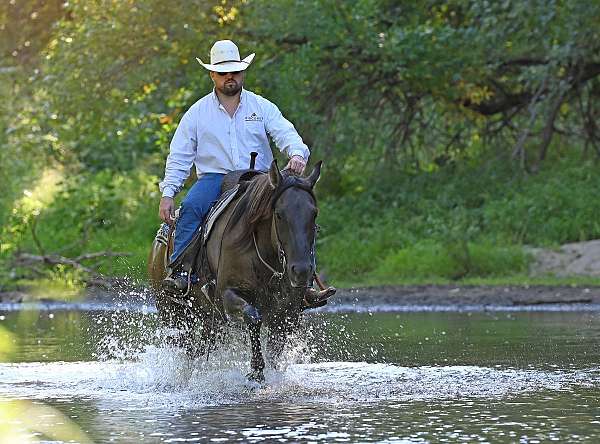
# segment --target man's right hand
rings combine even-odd
[[[161,199],[159,206],[159,216],[161,220],[170,226],[172,226],[174,222],[175,218],[174,199],[170,197],[164,196]]]

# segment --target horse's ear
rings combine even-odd
[[[320,177],[321,168],[322,164],[322,161],[318,161],[309,176],[305,179],[310,183],[311,188],[315,186]]]
[[[271,164],[269,171],[269,178],[271,185],[275,190],[281,182],[281,174],[279,169],[277,163],[276,159],[274,159]]]

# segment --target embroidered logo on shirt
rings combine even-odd
[[[261,122],[263,121],[263,117],[262,116],[258,116],[257,114],[253,112],[250,116],[246,116],[244,121],[248,121]]]

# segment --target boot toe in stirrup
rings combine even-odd
[[[184,293],[187,289],[188,283],[184,276],[169,276],[165,278],[162,282],[162,288],[169,293],[176,294]]]

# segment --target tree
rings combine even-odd
[[[527,150],[536,149],[534,168],[545,159],[553,135],[557,133],[578,145],[597,145],[594,104],[598,88],[600,46],[596,44],[600,20],[600,3],[560,1],[505,2],[455,1],[399,2],[383,0],[364,0],[356,2],[286,0],[267,8],[265,2],[253,1],[253,17],[247,21],[256,25],[247,32],[254,40],[265,41],[272,55],[269,63],[281,73],[296,73],[295,83],[303,88],[302,98],[311,98],[313,112],[320,116],[315,129],[315,142],[334,148],[336,158],[341,158],[344,165],[351,163],[396,169],[401,164],[427,169],[433,161],[442,162],[457,156],[477,154],[483,140],[488,145],[505,145],[528,166]],[[285,22],[275,19],[290,10],[297,12]]]

